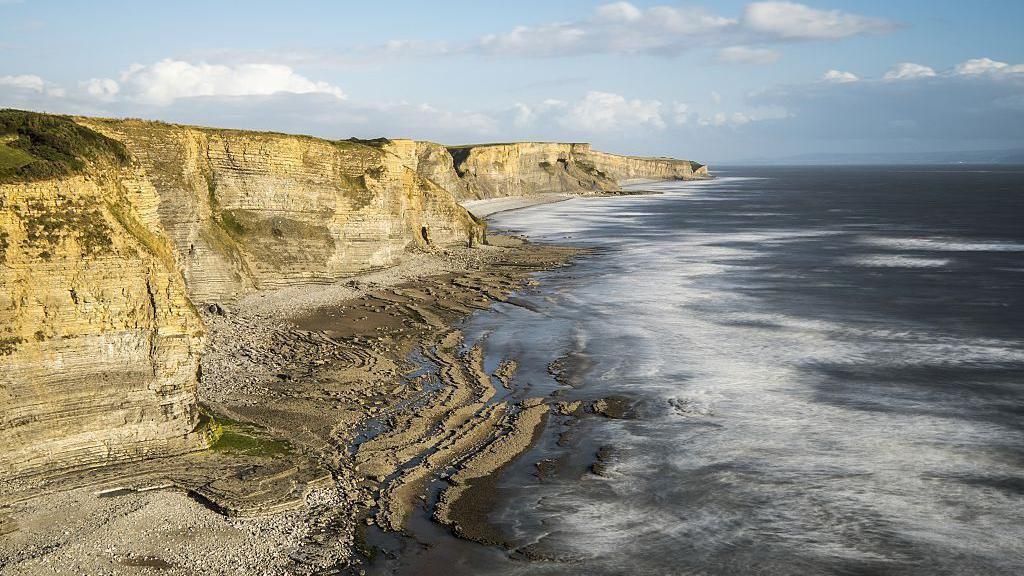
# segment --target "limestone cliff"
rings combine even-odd
[[[691,161],[666,158],[649,158],[625,156],[593,151],[589,144],[571,143],[535,143],[529,142],[455,147],[445,148],[433,143],[395,140],[384,147],[393,152],[421,175],[442,185],[462,200],[516,196],[544,193],[586,194],[616,192],[624,182],[640,179],[660,180],[705,178],[709,175],[706,167]]]
[[[173,242],[190,296],[199,303],[229,300],[252,290],[309,282],[322,282],[393,264],[409,246],[460,244],[482,239],[482,227],[438,184],[417,174],[398,156],[374,146],[350,141],[335,142],[302,136],[208,129],[137,121],[84,121],[91,127],[126,144],[160,195],[159,219]]]
[[[157,217],[158,196],[140,169],[97,165],[81,174],[49,180],[0,185],[0,379],[0,479],[17,474],[58,471],[205,447],[196,401],[196,372],[204,334],[200,318],[190,303]]]
[[[0,250],[0,444],[0,479],[180,452],[206,446],[196,395],[198,361],[203,342],[203,324],[192,303],[224,302],[256,289],[332,279],[390,265],[410,246],[424,247],[482,240],[483,225],[461,208],[446,190],[412,170],[398,156],[369,145],[276,134],[205,129],[141,121],[113,121],[0,111],[17,115],[0,144]],[[115,152],[77,157],[90,146],[106,147]]]

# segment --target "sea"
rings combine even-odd
[[[560,401],[624,398],[633,406],[622,418],[552,416],[536,445],[501,472],[488,520],[508,536],[506,548],[459,540],[424,516],[411,522],[409,538],[367,567],[370,574],[631,575],[1024,575],[1024,167],[951,165],[866,167],[732,167],[716,170],[713,180],[646,184],[632,187],[653,194],[575,199],[492,215],[490,231],[520,234],[531,241],[588,248],[571,266],[537,274],[538,285],[463,321],[468,346],[482,345],[489,370],[508,358],[518,361],[513,397],[544,396]]]

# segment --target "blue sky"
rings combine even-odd
[[[414,137],[450,143],[516,140],[583,140],[616,152],[682,156],[715,162],[816,152],[907,152],[1024,148],[1024,1],[873,1],[661,2],[517,1],[380,2],[274,1],[83,2],[68,0],[0,0],[0,106],[94,115],[143,117],[190,123],[307,133],[328,137]]]

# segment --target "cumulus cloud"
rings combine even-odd
[[[679,7],[667,5],[639,7],[629,2],[621,1],[599,6],[586,18],[570,22],[551,22],[530,26],[518,26],[507,32],[490,34],[460,47],[449,47],[443,53],[481,53],[504,56],[549,57],[603,53],[621,54],[642,53],[672,55],[695,48],[721,48],[718,60],[725,62],[768,63],[776,60],[779,54],[766,48],[752,48],[744,44],[820,40],[834,40],[865,34],[887,32],[896,26],[887,20],[834,10],[820,10],[792,2],[755,2],[747,5],[741,18],[719,15],[698,7]]]
[[[516,104],[508,110],[506,116],[517,137],[561,140],[579,138],[599,141],[613,134],[616,139],[648,139],[669,138],[672,134],[720,128],[734,129],[758,121],[784,117],[786,112],[777,107],[758,107],[745,111],[723,112],[706,112],[694,109],[687,103],[675,101],[667,105],[658,100],[629,98],[620,94],[605,92],[589,92],[578,100],[567,102],[559,100],[546,100],[537,105]]]
[[[44,90],[45,82],[42,78],[36,75],[9,75],[5,76],[0,76],[0,86],[10,87],[11,88],[41,92]]]
[[[120,86],[115,80],[108,78],[93,78],[79,83],[80,88],[86,92],[90,96],[102,100],[112,100],[120,91]]]
[[[48,82],[38,75],[28,74],[23,75],[10,75],[0,76],[0,88],[5,88],[13,90],[17,92],[43,94],[57,98],[63,98],[66,94],[65,89],[55,84]]]
[[[616,22],[634,22],[642,19],[644,12],[629,2],[621,1],[599,6],[595,11],[595,15],[600,20]]]
[[[958,65],[954,69],[954,73],[967,76],[987,74],[994,75],[1001,75],[1024,74],[1024,64],[1010,65],[1004,62],[996,61],[989,58],[979,58],[968,60]]]
[[[775,136],[796,140],[844,140],[862,142],[899,142],[910,147],[918,143],[923,147],[952,150],[974,146],[1024,146],[1024,72],[1024,67],[985,59],[973,59],[941,72],[922,64],[900,63],[879,79],[862,79],[856,82],[823,82],[781,87],[751,95],[747,104],[778,106],[788,111],[791,117],[784,123],[762,125],[763,130],[776,130]]]
[[[291,51],[217,51],[214,60],[250,63],[270,61],[296,65],[351,67],[385,59],[419,58],[467,55],[544,58],[601,54],[647,54],[671,57],[687,51],[701,49],[720,50],[717,60],[726,63],[768,63],[780,57],[769,45],[806,41],[832,41],[859,35],[881,33],[894,30],[898,25],[884,19],[835,10],[819,10],[794,2],[755,2],[747,5],[740,15],[723,15],[699,6],[654,5],[642,7],[625,0],[599,5],[579,19],[567,21],[550,21],[518,26],[473,38],[433,40],[397,39],[373,45],[359,46],[343,52]]]
[[[902,80],[923,78],[936,76],[935,70],[931,67],[909,62],[904,62],[896,65],[884,75],[884,79],[889,80]]]
[[[289,66],[277,64],[241,64],[234,66],[201,62],[196,64],[180,60],[166,59],[149,65],[135,64],[121,75],[121,84],[131,98],[158,105],[167,105],[178,99],[204,96],[209,97],[262,96],[281,93],[302,94],[326,94],[342,100],[346,96],[340,88],[325,82],[311,80],[297,73]],[[107,94],[100,85],[92,85],[101,94]]]
[[[567,127],[586,132],[602,132],[627,129],[645,128],[664,129],[665,124],[660,111],[662,103],[656,100],[628,99],[622,95],[605,92],[591,91],[583,99],[568,108],[560,119],[560,123]]]
[[[727,47],[718,51],[717,56],[718,61],[724,63],[749,64],[768,64],[776,62],[781,56],[777,51],[765,48],[757,48],[739,45]]]
[[[858,76],[850,72],[831,69],[824,73],[822,80],[835,83],[844,83],[855,82],[859,80]]]
[[[788,39],[815,40],[834,40],[858,35],[891,31],[895,25],[888,20],[849,13],[838,10],[819,10],[805,5],[787,1],[752,2],[744,9],[743,24],[750,29],[765,34]]]

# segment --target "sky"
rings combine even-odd
[[[713,163],[820,153],[910,153],[1024,148],[1024,0],[961,0],[651,1],[517,0],[377,1],[143,1],[0,0],[0,106],[72,114],[143,118],[195,124],[310,134],[330,138],[408,137],[452,144],[522,140],[585,141],[610,152],[690,158]]]

